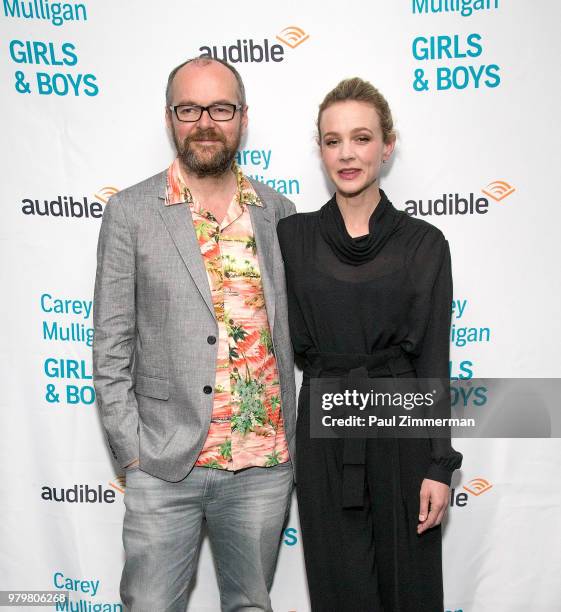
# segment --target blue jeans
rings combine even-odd
[[[123,530],[125,560],[120,589],[122,601],[133,612],[186,612],[189,586],[195,571],[201,540],[201,525],[205,519],[216,567],[222,612],[272,611],[269,593],[272,583],[283,527],[287,516],[293,483],[292,466],[289,462],[269,468],[253,467],[237,472],[200,467],[195,467],[185,479],[179,482],[168,482],[150,475],[137,468],[128,470],[124,501],[126,509]]]

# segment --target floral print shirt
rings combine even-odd
[[[232,170],[237,176],[238,189],[221,223],[195,201],[182,178],[178,158],[168,169],[165,205],[188,204],[207,274],[219,330],[214,402],[210,426],[207,438],[195,465],[230,470],[237,470],[254,466],[272,466],[289,461],[289,456],[281,409],[281,395],[278,371],[269,327],[253,230],[248,206],[262,206],[260,199],[249,181],[234,162]]]

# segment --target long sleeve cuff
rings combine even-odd
[[[461,467],[463,456],[461,453],[452,449],[451,454],[446,457],[439,458],[431,462],[427,471],[426,478],[440,482],[450,486],[453,472]]]

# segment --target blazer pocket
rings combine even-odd
[[[135,386],[135,392],[140,395],[163,400],[167,400],[169,397],[169,381],[166,379],[150,377],[137,374]]]

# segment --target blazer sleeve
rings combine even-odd
[[[93,375],[98,407],[102,423],[112,454],[120,466],[124,467],[139,457],[138,412],[132,373],[134,356],[136,320],[135,311],[135,253],[134,244],[119,195],[115,195],[109,200],[105,208],[99,236],[97,251],[97,265],[94,294],[93,316],[94,328],[93,357]]]
[[[438,378],[443,384],[444,390],[440,400],[428,416],[451,417],[449,366],[451,310],[453,288],[449,245],[439,230],[428,233],[423,240],[416,257],[417,270],[413,270],[413,279],[417,278],[418,292],[422,298],[423,304],[419,306],[419,311],[424,311],[424,333],[420,334],[421,339],[419,352],[413,360],[418,378]],[[450,485],[453,471],[461,467],[463,455],[452,447],[450,435],[446,437],[438,437],[430,438],[431,448],[431,462],[426,477]]]

